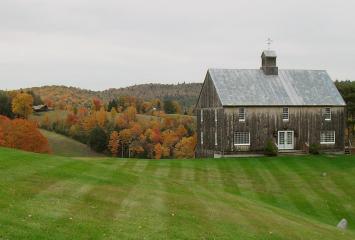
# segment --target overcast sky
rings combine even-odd
[[[47,85],[66,85],[97,90],[122,87],[143,83],[159,83],[202,82],[208,68],[260,68],[260,52],[267,47],[266,40],[270,36],[274,41],[272,48],[278,52],[278,64],[280,68],[315,69],[326,69],[333,79],[355,79],[355,0],[299,0],[295,1],[285,0],[175,0],[96,0],[0,0],[0,89],[11,89]]]

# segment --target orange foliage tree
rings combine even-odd
[[[154,148],[154,155],[155,159],[161,159],[163,151],[162,147],[160,143],[159,143],[155,145]]]
[[[113,156],[117,156],[118,152],[119,144],[119,135],[117,131],[113,131],[110,136],[109,145],[108,143],[108,148]]]
[[[3,136],[2,137],[1,145],[6,147],[15,148],[27,151],[35,152],[40,153],[50,153],[50,148],[47,139],[41,134],[37,127],[36,123],[23,119],[19,119],[11,120],[5,117],[0,116],[0,128]]]
[[[182,138],[180,142],[176,144],[174,151],[174,157],[179,158],[193,158],[194,156],[196,144],[197,141],[196,136],[192,136],[190,137],[186,137]]]

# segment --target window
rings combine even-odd
[[[250,133],[248,132],[235,132],[234,137],[234,145],[250,145]]]
[[[331,119],[331,108],[329,107],[325,107],[323,111],[324,111],[323,114],[325,118],[326,121],[330,121]]]
[[[320,139],[320,143],[323,144],[335,144],[335,131],[321,131]]]
[[[203,121],[203,112],[202,108],[200,113],[201,117],[201,124]]]
[[[239,121],[245,121],[245,108],[239,108]]]
[[[203,145],[203,139],[204,141],[203,136],[203,132],[201,132],[201,137],[200,142],[201,140],[201,145]]]
[[[283,121],[288,121],[289,119],[289,108],[285,107],[283,108],[282,117]]]

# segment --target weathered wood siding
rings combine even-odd
[[[219,131],[221,131],[226,127],[220,123],[222,123],[224,118],[224,112],[215,87],[209,73],[207,73],[199,98],[198,102],[196,106],[197,124],[197,146],[196,155],[199,157],[204,156],[208,156],[212,157],[218,146],[215,146],[214,138],[216,129]],[[218,111],[218,120],[216,126],[215,117],[215,109],[219,110]],[[201,132],[204,136],[204,146],[201,146]],[[201,110],[203,110],[203,122],[201,122]]]
[[[240,122],[238,118],[239,107],[231,107],[223,108],[218,106],[202,108],[203,112],[204,120],[201,124],[200,111],[197,111],[198,115],[198,137],[197,156],[204,157],[212,157],[214,153],[223,154],[230,154],[237,153],[244,150],[255,152],[263,151],[267,140],[271,139],[277,142],[277,132],[280,130],[290,130],[294,131],[294,149],[299,150],[304,148],[305,143],[313,144],[320,144],[320,133],[323,130],[330,130],[335,131],[335,144],[325,145],[321,144],[321,149],[339,151],[344,149],[345,119],[345,107],[331,107],[331,121],[326,121],[322,112],[324,107],[289,107],[289,121],[283,121],[282,116],[282,111],[283,107],[244,107],[246,112],[246,118],[244,122]],[[250,147],[237,148],[234,144],[234,131],[250,132]],[[204,142],[203,147],[200,142],[202,131],[204,135]],[[218,116],[218,120],[216,124],[214,116],[215,112],[217,108]],[[215,131],[217,131],[218,144],[215,146]]]

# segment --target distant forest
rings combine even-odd
[[[147,100],[158,99],[162,101],[162,102],[170,100],[179,102],[183,110],[190,111],[196,103],[202,84],[200,83],[182,83],[180,84],[146,84],[136,85],[124,88],[113,88],[102,91],[93,91],[79,88],[62,86],[51,86],[35,87],[28,89],[24,89],[24,91],[32,91],[37,95],[41,96],[42,100],[49,105],[53,105],[57,108],[61,108],[61,106],[73,105],[74,106],[90,106],[92,99],[97,98],[106,103],[114,99],[117,99],[121,96],[129,96]]]

